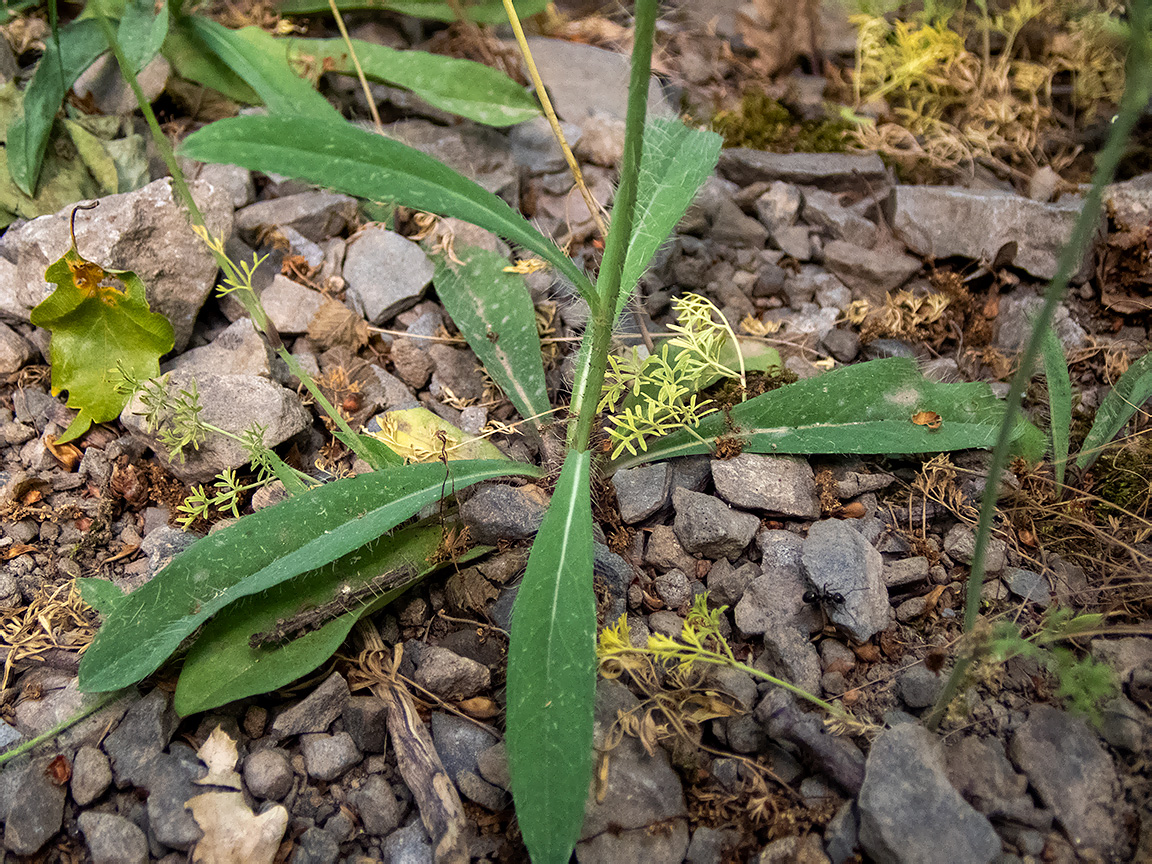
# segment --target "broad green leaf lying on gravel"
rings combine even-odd
[[[944,384],[922,378],[913,361],[905,358],[889,358],[845,367],[774,390],[734,406],[729,412],[709,415],[694,429],[685,429],[649,443],[647,452],[616,461],[615,470],[674,456],[710,453],[719,437],[738,439],[744,452],[768,454],[880,454],[931,453],[973,448],[991,448],[995,443],[1004,406],[985,383]],[[1037,462],[1044,452],[1043,435],[1027,421],[1019,421],[1013,439],[1024,457]]]
[[[83,601],[101,615],[107,616],[118,602],[125,596],[122,590],[108,579],[93,577],[82,577],[75,579]]]
[[[654,119],[645,128],[633,234],[627,251],[616,312],[618,317],[655,253],[670,235],[703,183],[711,173],[717,162],[722,143],[722,137],[710,131],[689,128],[679,121]]]
[[[385,9],[417,17],[450,23],[456,21],[457,17],[452,5],[442,0],[341,0],[336,5],[343,11],[366,9]],[[470,19],[479,23],[494,24],[507,24],[507,16],[501,0],[476,0],[476,2],[461,4]],[[285,0],[279,10],[285,15],[327,14],[331,8],[326,0]],[[521,20],[542,11],[547,7],[549,0],[514,0],[514,6]]]
[[[409,466],[338,480],[249,515],[223,530],[207,536],[177,557],[158,575],[117,604],[80,661],[80,688],[89,692],[114,690],[133,684],[159,667],[188,635],[231,602],[271,588],[298,575],[322,567],[376,539],[441,497],[446,478],[446,468],[439,463]],[[453,462],[449,482],[458,490],[494,477],[538,474],[538,470],[516,462]]]
[[[324,121],[314,118],[245,116],[218,121],[190,135],[182,144],[181,154],[201,161],[226,163],[300,179],[338,191],[374,200],[384,200],[421,210],[463,219],[535,252],[568,278],[586,298],[593,292],[588,279],[563,252],[503,200],[424,153],[388,138],[352,126],[341,120]]]
[[[82,258],[74,246],[45,270],[45,279],[58,288],[31,312],[31,323],[52,331],[50,349],[53,394],[68,390],[68,406],[80,412],[57,442],[64,443],[83,435],[93,424],[117,418],[129,398],[116,390],[126,374],[141,381],[159,376],[159,357],[173,349],[174,329],[164,316],[150,311],[142,281],[133,272],[106,270]],[[107,284],[112,279],[122,284],[122,288]]]
[[[1113,438],[1152,395],[1152,352],[1136,360],[1116,383],[1098,408],[1093,424],[1084,442],[1077,460],[1077,467],[1081,469],[1089,467],[1099,455],[1102,448]]]
[[[537,104],[524,88],[500,71],[473,61],[412,50],[399,50],[353,38],[351,43],[367,79],[405,88],[435,107],[485,125],[503,127],[523,122],[539,115]],[[300,39],[287,41],[289,61],[307,77],[314,79],[326,71],[355,76],[356,71],[344,39],[328,39]]]
[[[1052,328],[1047,327],[1041,347],[1044,372],[1047,384],[1050,419],[1050,435],[1052,447],[1052,458],[1058,495],[1064,482],[1069,450],[1069,440],[1072,416],[1072,390],[1067,364],[1061,343]]]
[[[233,101],[245,105],[257,105],[262,101],[256,91],[214,53],[209,46],[194,30],[191,16],[174,16],[170,23],[169,30],[162,49],[164,55],[171,64],[176,76],[214,90]]]
[[[595,605],[591,579],[593,571],[593,530],[589,494],[590,453],[570,451],[566,459],[550,505],[529,556],[528,566],[514,604],[512,636],[508,654],[507,741],[509,768],[518,821],[529,853],[536,864],[561,864],[568,861],[577,840],[592,772],[593,713],[596,675],[595,644]]]
[[[35,196],[50,131],[65,95],[82,72],[90,66],[108,47],[97,23],[92,20],[78,20],[60,29],[58,40],[49,37],[35,75],[23,93],[23,110],[7,128],[6,147],[7,170],[18,189],[26,195]]]
[[[532,422],[538,426],[551,415],[541,357],[541,347],[532,299],[522,276],[507,271],[508,260],[498,253],[473,247],[453,246],[454,261],[445,253],[432,255],[435,271],[434,282],[438,296],[488,374],[508,397],[523,418],[537,418]]]
[[[229,605],[204,626],[185,659],[175,695],[175,708],[182,717],[243,698],[275,690],[316,669],[338,650],[357,621],[387,605],[427,575],[448,562],[432,563],[443,537],[442,526],[438,522],[418,524],[378,539],[323,567]],[[285,633],[296,638],[253,645],[252,638],[257,634],[275,632],[279,622],[290,621],[303,610],[316,614],[319,623],[309,629],[301,622],[301,633]],[[457,564],[489,550],[480,546],[458,560]],[[325,607],[335,607],[325,614]]]

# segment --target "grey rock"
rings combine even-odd
[[[824,245],[824,263],[828,270],[865,299],[880,302],[887,293],[897,289],[921,269],[921,262],[896,248],[866,248],[840,240],[834,240]]]
[[[211,343],[186,351],[161,366],[164,373],[179,370],[188,375],[217,374],[252,375],[271,378],[275,355],[269,344],[255,329],[250,319],[245,317],[237,320],[222,331]]]
[[[1055,275],[1058,256],[1069,240],[1073,223],[1081,207],[1080,201],[1068,199],[1062,202],[1047,204],[997,190],[977,190],[950,186],[895,186],[886,205],[888,221],[900,241],[916,254],[940,259],[956,255],[990,262],[1004,244],[1015,241],[1018,245],[1012,264],[1041,279],[1050,279]]]
[[[414,678],[417,684],[448,701],[457,701],[475,696],[487,688],[490,683],[490,672],[486,666],[448,650],[434,646],[427,646],[421,653]]]
[[[179,722],[167,695],[157,687],[130,707],[116,728],[104,739],[103,750],[110,758],[115,779],[118,786],[143,784],[147,778],[147,768],[153,757],[163,751],[170,741]]]
[[[29,671],[21,681],[21,687],[39,687],[43,697],[37,700],[27,699],[18,701],[14,710],[14,726],[25,738],[33,738],[73,717],[85,704],[85,696],[79,692],[76,676],[65,671],[44,669],[40,674],[34,674],[37,670]]]
[[[880,553],[851,526],[841,520],[825,520],[812,525],[804,542],[802,558],[809,582],[818,591],[839,593],[844,599],[843,603],[824,602],[823,607],[830,620],[859,642],[865,641],[888,626],[889,618],[888,596],[881,575],[883,562]]]
[[[652,583],[657,595],[664,603],[666,608],[673,610],[677,610],[687,606],[692,597],[692,591],[689,579],[683,572],[677,569],[672,569],[663,574],[657,575]]]
[[[725,854],[735,849],[741,839],[739,832],[731,828],[716,829],[701,825],[693,832],[685,858],[685,864],[722,864]]]
[[[84,835],[93,864],[146,864],[149,860],[147,839],[143,831],[131,821],[119,815],[86,810],[79,815],[78,824]]]
[[[387,730],[387,705],[382,698],[374,696],[353,696],[348,699],[343,711],[344,729],[351,735],[358,748],[365,753],[382,753],[386,750]]]
[[[305,237],[298,231],[290,226],[283,226],[278,229],[279,234],[289,243],[289,250],[292,255],[303,257],[310,268],[320,268],[325,261],[325,250],[317,243]],[[331,243],[327,239],[325,243]]]
[[[519,196],[519,169],[514,162],[509,144],[505,136],[493,129],[471,126],[446,127],[422,120],[403,120],[385,126],[385,134],[429,155],[476,182],[489,191],[515,204]]]
[[[65,786],[58,786],[49,779],[49,767],[54,758],[55,754],[33,759],[22,767],[10,767],[3,777],[7,790],[7,812],[2,813],[4,825],[4,848],[18,855],[32,855],[42,848],[61,828],[67,791]]]
[[[202,421],[239,435],[256,421],[264,426],[263,443],[271,449],[308,428],[312,421],[296,394],[264,378],[245,375],[192,375],[177,370],[168,377],[169,394],[191,389],[193,379],[200,397]],[[239,442],[210,431],[198,450],[186,452],[184,462],[168,460],[167,452],[154,433],[147,431],[145,419],[137,413],[145,410],[137,393],[121,413],[120,420],[134,438],[162,454],[168,469],[186,483],[204,483],[226,468],[237,468],[248,462],[247,451]]]
[[[836,239],[845,241],[859,247],[871,249],[877,241],[877,226],[840,203],[840,196],[820,189],[805,190],[802,216],[807,223],[826,229]]]
[[[902,724],[884,732],[873,744],[867,761],[865,779],[858,798],[861,844],[873,859],[898,864],[931,864],[936,861],[945,864],[989,864],[1000,851],[1000,841],[988,820],[969,805],[951,785],[946,776],[943,748],[933,735],[915,724]]]
[[[289,859],[289,864],[335,864],[339,856],[339,844],[328,832],[316,826],[311,826],[296,841],[292,854]]]
[[[733,506],[749,509],[757,509],[803,519],[817,519],[820,514],[820,505],[813,472],[806,459],[787,456],[766,456],[748,453],[742,453],[734,458],[726,460],[713,459],[711,463],[712,474],[718,494]]]
[[[1152,674],[1152,638],[1144,637],[1128,637],[1119,639],[1110,639],[1096,638],[1090,644],[1090,653],[1095,660],[1107,663],[1113,667],[1121,684],[1126,687],[1134,698],[1141,699],[1131,692],[1134,676],[1145,674]]]
[[[250,754],[244,759],[243,774],[243,781],[248,790],[257,798],[278,801],[283,800],[292,789],[294,774],[287,755],[281,750],[276,748],[267,748]]]
[[[394,339],[390,349],[390,358],[397,376],[405,384],[418,389],[423,387],[428,383],[435,365],[427,351],[422,348],[419,342],[405,337]]]
[[[1107,701],[1101,708],[1101,716],[1099,730],[1101,735],[1107,743],[1121,750],[1132,752],[1138,752],[1142,749],[1146,731],[1149,726],[1148,715],[1132,702],[1123,696],[1119,696]]]
[[[764,652],[756,659],[755,668],[786,680],[817,696],[822,694],[820,657],[816,648],[809,639],[807,631],[794,619],[789,625],[768,628],[764,634]]]
[[[1004,568],[1001,577],[1011,594],[1044,609],[1051,605],[1052,599],[1047,580],[1041,575],[1033,571],[1012,567]]]
[[[775,245],[789,257],[797,261],[804,262],[810,261],[813,256],[813,252],[810,229],[803,225],[781,225],[772,230],[771,238]]]
[[[280,334],[297,334],[307,332],[313,318],[326,301],[321,293],[298,283],[281,274],[277,274],[274,278],[272,284],[259,296],[271,323]]]
[[[381,852],[384,864],[433,864],[434,858],[432,845],[420,823],[416,822],[394,831],[385,838],[381,845]]]
[[[319,242],[342,232],[355,220],[358,206],[356,199],[346,195],[328,191],[318,190],[298,193],[259,202],[235,212],[235,228],[252,240],[263,230],[271,228],[291,227],[309,240]]]
[[[867,182],[873,186],[886,181],[886,168],[876,153],[858,154],[826,153],[775,153],[745,148],[729,148],[721,152],[718,168],[721,175],[744,187],[759,181],[782,181],[803,186],[814,186],[826,189],[859,189]]]
[[[101,55],[77,78],[72,88],[77,97],[92,106],[87,112],[111,116],[130,114],[137,109],[137,101],[133,91],[126,82],[113,55],[109,52]],[[157,55],[136,73],[136,79],[149,103],[155,101],[165,89],[171,69],[171,63],[161,55]]]
[[[478,400],[484,396],[484,382],[478,370],[479,363],[470,349],[458,349],[444,344],[435,344],[428,349],[428,354],[433,364],[433,372],[429,391],[434,398],[442,400],[449,394],[444,391],[448,389],[454,397],[467,400]]]
[[[175,350],[180,351],[187,345],[197,313],[213,288],[218,266],[209,248],[192,232],[182,204],[175,199],[169,178],[163,178],[136,191],[104,197],[95,212],[79,215],[76,221],[76,242],[81,255],[105,268],[133,270],[143,281],[152,311],[164,314],[175,330]],[[55,289],[42,278],[46,267],[69,249],[71,205],[54,215],[41,217],[9,230],[4,239],[5,251],[16,260],[16,270],[10,279],[0,280],[0,313],[28,322],[30,311]],[[226,190],[195,180],[189,186],[213,236],[228,236],[232,229],[232,206]]]
[[[461,795],[473,802],[492,811],[500,811],[505,809],[510,802],[510,797],[506,791],[484,780],[477,773],[470,771],[464,771],[459,774],[456,782]]]
[[[17,729],[5,721],[0,721],[0,752],[2,752],[17,742],[23,737]],[[19,590],[16,586],[14,577],[6,573],[0,575],[0,589],[2,589],[7,577],[11,580],[13,591],[0,591],[0,601],[14,608],[19,601]],[[8,601],[4,598],[14,598]]]
[[[706,580],[710,604],[714,606],[723,606],[734,607],[739,603],[751,581],[760,575],[760,569],[753,562],[746,562],[736,568],[724,557],[714,564],[707,575]]]
[[[480,776],[490,783],[502,789],[509,790],[511,785],[505,743],[501,741],[480,752],[477,758],[477,763]]]
[[[1053,811],[1078,852],[1083,855],[1096,855],[1106,859],[1118,857],[1125,844],[1117,804],[1123,800],[1118,794],[1119,784],[1116,768],[1107,752],[1082,720],[1048,705],[1038,705],[1031,708],[1028,718],[1016,732],[1010,744],[1009,756],[1019,769],[1023,771],[1042,802]]]
[[[255,187],[250,170],[238,166],[215,163],[198,163],[192,160],[181,160],[186,176],[190,179],[196,179],[217,187],[223,188],[228,194],[234,209],[240,209],[251,203],[255,197]]]
[[[82,807],[87,806],[104,794],[112,781],[112,773],[107,756],[97,748],[92,746],[85,746],[80,748],[73,760],[70,788],[73,799]]]
[[[774,180],[765,192],[760,195],[754,203],[754,208],[760,221],[770,232],[774,232],[779,228],[791,226],[796,222],[803,200],[799,189],[794,185]]]
[[[822,339],[822,343],[828,352],[837,360],[842,363],[850,363],[858,356],[860,345],[860,338],[854,331],[836,328],[829,331]]]
[[[420,301],[432,279],[434,270],[432,263],[420,247],[403,236],[379,226],[368,226],[349,240],[343,268],[343,275],[347,285],[346,296],[348,305],[367,319],[369,323],[378,325]]]
[[[695,573],[696,567],[696,560],[685,551],[671,526],[661,525],[655,527],[651,532],[645,551],[645,563],[652,566],[663,569],[678,568],[685,572]]]
[[[417,402],[411,389],[402,381],[375,364],[368,366],[368,371],[375,377],[382,391],[384,407],[390,410],[395,410],[415,406]]]
[[[685,550],[690,553],[697,553],[714,558],[725,557],[733,560],[740,555],[752,539],[759,525],[759,520],[753,515],[733,510],[714,497],[677,488],[673,493],[673,504],[676,514],[673,528],[677,537]]]
[[[817,834],[809,834],[804,836],[796,836],[784,837],[773,841],[766,845],[755,860],[756,864],[786,864],[786,862],[802,861],[814,864],[826,864],[830,860],[825,855]]]
[[[513,487],[501,484],[488,484],[481,486],[460,508],[461,519],[468,528],[472,537],[479,543],[493,545],[501,539],[524,540],[534,536],[544,518],[547,502],[536,486]]]
[[[621,861],[682,861],[689,845],[689,834],[686,820],[678,819],[656,831],[649,829],[637,829],[606,833],[580,842],[576,848],[576,857],[579,864],[614,864]]]
[[[206,789],[193,781],[204,777],[206,770],[191,748],[181,745],[173,745],[170,753],[157,753],[145,768],[147,776],[141,785],[148,790],[147,809],[149,832],[154,839],[165,846],[184,851],[189,849],[204,835],[184,803]]]
[[[508,131],[508,138],[516,164],[526,169],[531,174],[550,173],[566,170],[566,164],[564,154],[552,131],[550,124],[545,117],[540,116],[511,127]],[[581,134],[580,126],[570,123],[560,123],[569,146],[574,149],[578,147]]]
[[[5,324],[0,323],[0,374],[7,375],[16,372],[24,366],[33,361],[38,355],[36,348],[25,338]]]
[[[307,773],[312,778],[323,781],[331,781],[341,776],[361,760],[362,755],[348,733],[340,732],[332,735],[325,733],[306,733],[300,736],[301,749]]]
[[[671,466],[666,462],[660,462],[655,464],[620,470],[613,475],[612,480],[622,521],[627,524],[634,524],[640,522],[656,513],[666,505],[671,488],[673,473]]]
[[[404,808],[387,780],[381,775],[375,774],[368,777],[361,788],[353,791],[348,796],[349,803],[357,812],[366,833],[383,837],[397,829],[404,812]]]
[[[1017,291],[1002,298],[996,321],[995,346],[1005,352],[1022,351],[1031,334],[1033,319],[1044,302],[1043,297],[1023,291]],[[1073,319],[1066,304],[1060,303],[1057,309],[1051,325],[1066,353],[1086,347],[1089,336],[1082,326]]]
[[[925,581],[929,578],[930,565],[927,558],[917,556],[888,563],[884,563],[882,571],[882,579],[886,587],[890,588]]]
[[[949,779],[958,792],[981,813],[988,817],[1003,821],[1009,820],[1046,831],[1052,824],[1052,811],[1037,809],[1027,791],[1028,779],[1016,771],[1007,757],[1002,743],[998,739],[967,736],[947,744],[946,758]]]
[[[944,551],[956,562],[967,565],[972,563],[975,546],[975,534],[971,528],[961,523],[949,530],[944,539]],[[1006,546],[1003,540],[996,538],[990,538],[985,557],[986,572],[999,573],[1004,569],[1006,561]]]
[[[730,200],[722,200],[713,215],[709,236],[714,242],[737,248],[762,249],[768,237],[769,232],[760,222],[744,214],[736,204]]]
[[[479,755],[496,743],[493,735],[475,724],[456,716],[442,712],[434,712],[430,719],[430,728],[435,748],[448,775],[456,782],[461,774],[467,772],[479,774]]]
[[[837,811],[825,829],[825,840],[826,852],[831,864],[845,864],[856,859],[856,851],[859,839],[859,812],[855,801],[847,801]]]
[[[909,708],[920,709],[928,707],[934,703],[942,688],[944,683],[938,675],[921,664],[909,668],[901,673],[897,680],[897,687],[900,697]]]
[[[345,679],[338,673],[333,673],[320,684],[306,697],[278,715],[271,726],[270,733],[275,739],[306,733],[317,733],[326,731],[334,720],[344,711],[350,697],[349,687]]]
[[[711,457],[704,455],[681,457],[669,461],[673,471],[672,488],[683,488],[695,492],[703,492],[711,479]]]
[[[648,626],[651,632],[674,638],[679,638],[682,632],[684,621],[677,613],[664,610],[651,613],[648,617]]]
[[[149,577],[153,576],[179,554],[189,548],[200,539],[200,535],[169,526],[163,526],[150,532],[140,545],[140,551],[148,556],[148,571]]]
[[[858,747],[847,738],[831,734],[819,714],[799,710],[796,704],[796,697],[780,688],[773,688],[766,694],[754,712],[757,720],[763,724],[770,737],[789,742],[797,747],[802,755],[818,770],[830,778],[851,796],[858,793],[864,780],[865,759]],[[787,772],[794,779],[803,771],[796,764],[794,769]]]
[[[626,736],[613,751],[599,796],[593,791],[587,800],[581,840],[586,841],[603,834],[645,829],[656,824],[671,827],[675,821],[686,823],[687,812],[680,779],[669,763],[667,753],[658,747],[651,756],[637,739]],[[597,685],[594,733],[594,747],[603,748],[621,710],[628,711],[636,708],[640,703],[621,682],[602,680]],[[688,842],[686,829],[678,858],[652,858],[644,857],[626,860],[682,860]]]

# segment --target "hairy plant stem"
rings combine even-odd
[[[622,272],[633,228],[641,158],[657,7],[657,0],[637,0],[635,7],[635,23],[628,105],[625,123],[625,142],[620,178],[610,221],[610,227],[598,276],[585,338],[587,350],[581,350],[571,406],[577,421],[568,429],[568,445],[580,452],[587,449],[604,380],[615,312],[621,284]]]
[[[977,526],[972,566],[968,579],[965,602],[964,629],[966,634],[971,633],[976,624],[986,566],[986,555],[995,514],[1001,476],[1008,463],[1012,431],[1019,415],[1022,396],[1033,374],[1045,331],[1049,327],[1073,273],[1079,268],[1099,221],[1105,187],[1112,181],[1128,140],[1152,94],[1152,48],[1149,44],[1150,0],[1135,0],[1131,10],[1131,32],[1124,93],[1107,142],[1098,157],[1092,184],[1074,225],[1069,242],[1062,248],[1056,275],[1046,290],[1044,303],[1034,321],[1031,333],[1011,384],[995,449],[992,454]],[[958,656],[950,676],[926,721],[929,730],[937,728],[951,702],[962,685],[979,646],[970,646]]]

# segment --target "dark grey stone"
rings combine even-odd
[[[368,226],[349,240],[343,267],[343,276],[347,284],[346,295],[349,307],[363,315],[369,323],[378,325],[419,302],[433,278],[434,267],[421,247],[402,236],[379,226]]]
[[[257,798],[280,801],[291,791],[294,775],[288,756],[281,749],[269,748],[252,753],[245,758],[243,770],[243,781],[248,790]]]
[[[261,230],[271,227],[291,227],[307,239],[318,242],[339,234],[355,219],[358,207],[356,199],[346,195],[322,190],[308,191],[259,202],[235,212],[235,226],[237,231],[247,235],[253,241]]]
[[[887,592],[881,577],[883,558],[853,527],[840,520],[825,520],[812,525],[804,542],[802,557],[808,580],[814,590],[826,596],[830,592],[838,593],[844,601],[823,600],[821,604],[829,619],[860,643],[889,626],[889,608]]]
[[[497,739],[485,730],[473,723],[454,715],[436,711],[430,717],[430,728],[436,750],[449,776],[455,781],[458,774],[467,771],[477,773],[479,754],[494,745]]]
[[[394,831],[385,838],[381,845],[381,852],[384,864],[433,864],[434,857],[432,844],[419,821],[409,825]]]
[[[79,815],[78,822],[91,856],[92,864],[147,864],[149,859],[147,838],[143,831],[131,821],[119,815],[86,810]]]
[[[827,189],[859,189],[868,184],[875,185],[886,181],[886,170],[882,161],[876,153],[860,154],[818,153],[775,153],[745,148],[729,148],[721,152],[718,168],[722,175],[742,186],[748,186],[755,182],[778,180],[804,186],[815,186]]]
[[[172,745],[171,752],[156,754],[146,767],[147,777],[141,785],[148,790],[147,808],[149,832],[154,839],[165,846],[186,852],[204,835],[184,803],[207,790],[193,782],[206,774],[206,769],[191,749],[183,744]]]
[[[397,828],[403,815],[404,805],[397,797],[391,786],[385,778],[379,775],[370,775],[361,788],[351,792],[348,797],[349,803],[358,813],[365,832],[377,836],[386,836]]]
[[[73,760],[70,787],[73,799],[81,806],[87,806],[101,796],[112,782],[112,774],[108,757],[96,747],[85,746],[80,748]]]
[[[726,460],[713,459],[711,463],[712,476],[718,493],[724,500],[736,507],[763,510],[791,517],[816,520],[820,514],[820,506],[815,484],[814,474],[806,459],[787,456],[769,456],[747,453],[742,453],[734,458]]]
[[[734,607],[740,600],[751,581],[760,575],[760,569],[753,562],[746,562],[735,568],[725,557],[714,563],[706,578],[710,605]]]
[[[421,651],[414,677],[417,684],[448,701],[455,701],[472,697],[486,689],[490,683],[490,672],[487,667],[475,661],[438,646],[427,646]]]
[[[114,777],[118,786],[141,785],[147,780],[147,764],[168,745],[180,720],[172,708],[167,694],[157,687],[130,707],[116,728],[104,739],[103,750],[110,758]]]
[[[920,260],[905,254],[898,248],[866,248],[840,240],[834,240],[824,245],[824,266],[861,297],[876,302],[882,301],[888,292],[896,290],[920,270],[922,264]]]
[[[759,520],[755,516],[731,509],[717,498],[676,488],[673,493],[673,503],[676,513],[673,529],[685,551],[714,558],[725,557],[733,560],[740,555],[752,539],[759,525]]]
[[[310,777],[323,781],[331,781],[341,776],[361,760],[362,755],[348,733],[341,732],[331,735],[324,733],[307,733],[301,736],[300,742],[305,764],[305,769]]]
[[[476,542],[493,546],[500,540],[523,540],[534,536],[543,520],[546,504],[536,487],[531,487],[532,492],[527,491],[529,487],[516,487],[500,484],[481,485],[477,490],[460,508],[461,517]]]
[[[338,673],[332,673],[305,698],[279,714],[272,723],[270,734],[276,739],[304,733],[314,733],[326,731],[333,721],[341,715],[349,699],[350,692],[346,680]]]
[[[382,698],[374,696],[351,696],[345,706],[343,712],[345,730],[350,734],[357,747],[365,753],[385,753],[387,737],[387,705]]]
[[[612,478],[622,521],[627,524],[634,524],[643,520],[656,513],[666,505],[671,488],[673,472],[668,462],[660,462],[655,464],[617,471]]]
[[[901,698],[908,707],[914,709],[920,709],[928,707],[934,703],[942,688],[944,683],[942,679],[923,665],[918,664],[902,672],[897,680],[897,687]]]
[[[49,767],[54,758],[54,754],[33,759],[23,766],[9,767],[5,773],[7,812],[2,813],[4,825],[4,848],[18,855],[32,855],[39,851],[62,827],[67,787],[54,784],[49,778]]]
[[[339,855],[339,844],[328,832],[323,829],[314,826],[309,828],[297,839],[292,854],[289,859],[290,864],[335,864]]]
[[[1051,605],[1052,599],[1047,580],[1041,575],[1032,571],[1008,566],[1003,572],[1001,578],[1012,595],[1034,604],[1043,609]]]

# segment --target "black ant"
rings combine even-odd
[[[840,605],[844,603],[846,598],[844,594],[838,591],[829,590],[825,584],[812,589],[806,590],[802,596],[803,602],[808,604],[821,603],[826,603],[834,605]],[[862,590],[863,586],[852,589],[848,592],[850,594],[858,590]]]

